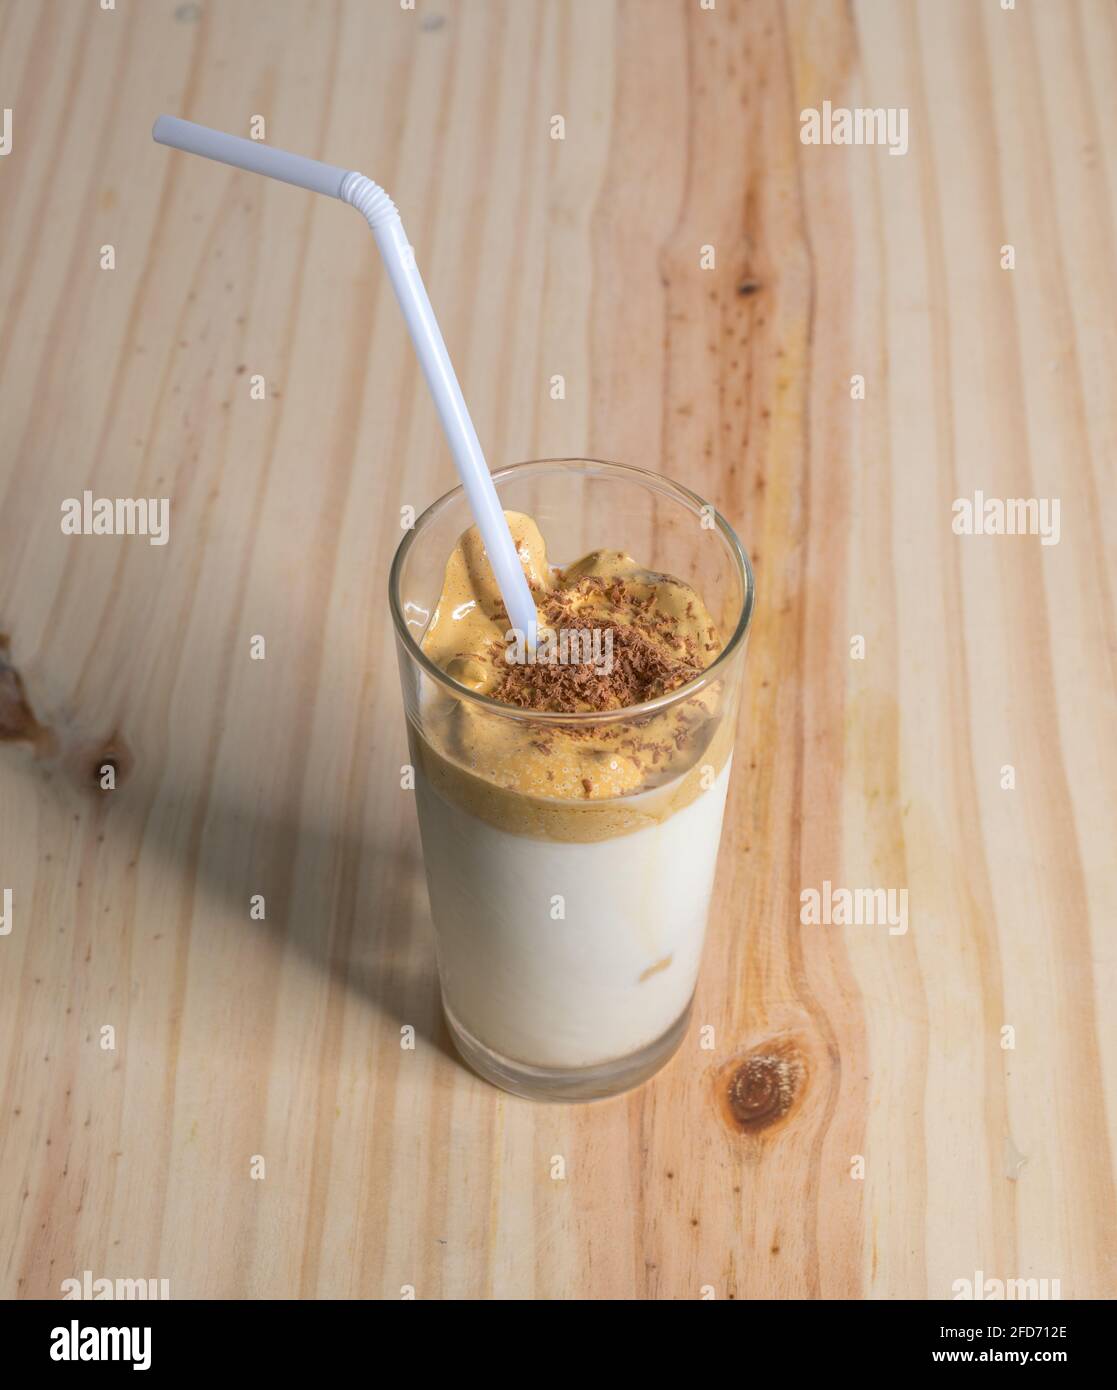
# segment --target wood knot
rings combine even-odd
[[[734,1061],[721,1074],[722,1097],[730,1125],[739,1132],[755,1133],[776,1124],[786,1116],[800,1097],[806,1082],[806,1068],[802,1051],[791,1039],[781,1038],[754,1048],[744,1058]]]
[[[0,633],[0,741],[30,743],[38,750],[43,750],[50,740],[49,732],[36,719],[28,701],[22,678],[18,670],[10,663],[10,647],[8,638]]]

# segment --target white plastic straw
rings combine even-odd
[[[461,480],[495,574],[511,623],[534,646],[537,620],[536,609],[474,427],[397,210],[384,190],[361,174],[162,114],[155,122],[152,133],[157,142],[337,198],[354,205],[365,217],[374,235],[431,392]]]

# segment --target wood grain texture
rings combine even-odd
[[[70,1275],[169,1278],[173,1296],[572,1297],[950,1297],[954,1279],[1049,1277],[1072,1299],[1117,1294],[1117,955],[1114,545],[1117,345],[1117,9],[1101,0],[854,0],[602,0],[225,2],[0,3],[0,107],[12,108],[12,151],[0,160],[0,632],[0,887],[13,890],[12,932],[0,937],[0,1295],[54,1297]],[[148,132],[161,110],[241,133],[262,113],[270,142],[365,171],[400,205],[491,462],[585,453],[661,469],[717,502],[753,553],[760,593],[711,933],[691,1035],[668,1070],[636,1094],[588,1108],[541,1107],[494,1092],[455,1061],[442,1023],[415,816],[398,774],[407,757],[385,590],[402,505],[422,508],[453,483],[452,467],[365,227],[347,208],[154,146]],[[87,487],[99,496],[170,496],[171,541],[61,535],[60,503]],[[800,892],[823,882],[909,889],[910,929],[800,926]],[[951,503],[974,494],[1061,499],[1061,542],[953,535]],[[908,108],[909,152],[801,144],[798,112],[822,104]],[[96,784],[106,758],[118,766],[116,791]]]

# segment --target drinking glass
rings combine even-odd
[[[640,705],[613,711],[544,712],[503,704],[459,685],[425,655],[421,643],[441,593],[447,559],[472,519],[460,486],[423,512],[398,548],[390,574],[389,589],[445,1016],[458,1052],[477,1073],[506,1090],[536,1099],[585,1100],[615,1094],[645,1081],[671,1057],[686,1033],[703,948],[727,791],[754,587],[749,559],[726,520],[691,490],[643,469],[595,460],[570,458],[519,463],[492,474],[503,508],[532,515],[544,537],[549,564],[564,566],[596,549],[624,551],[640,565],[690,583],[707,607],[724,645],[714,661],[688,684]],[[505,732],[576,750],[579,734],[606,730],[650,749],[668,721],[683,719],[694,734],[637,791],[610,798],[580,800],[523,795],[481,757],[456,757],[436,735],[432,714],[458,701],[481,737],[471,747],[498,747]]]

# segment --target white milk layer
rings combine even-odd
[[[582,1068],[629,1056],[662,1036],[684,1011],[696,987],[731,765],[730,758],[711,787],[665,821],[601,842],[575,843],[527,838],[498,829],[444,798],[431,787],[419,765],[415,768],[418,808],[443,991],[451,1012],[480,1043],[511,1060],[546,1068]]]

